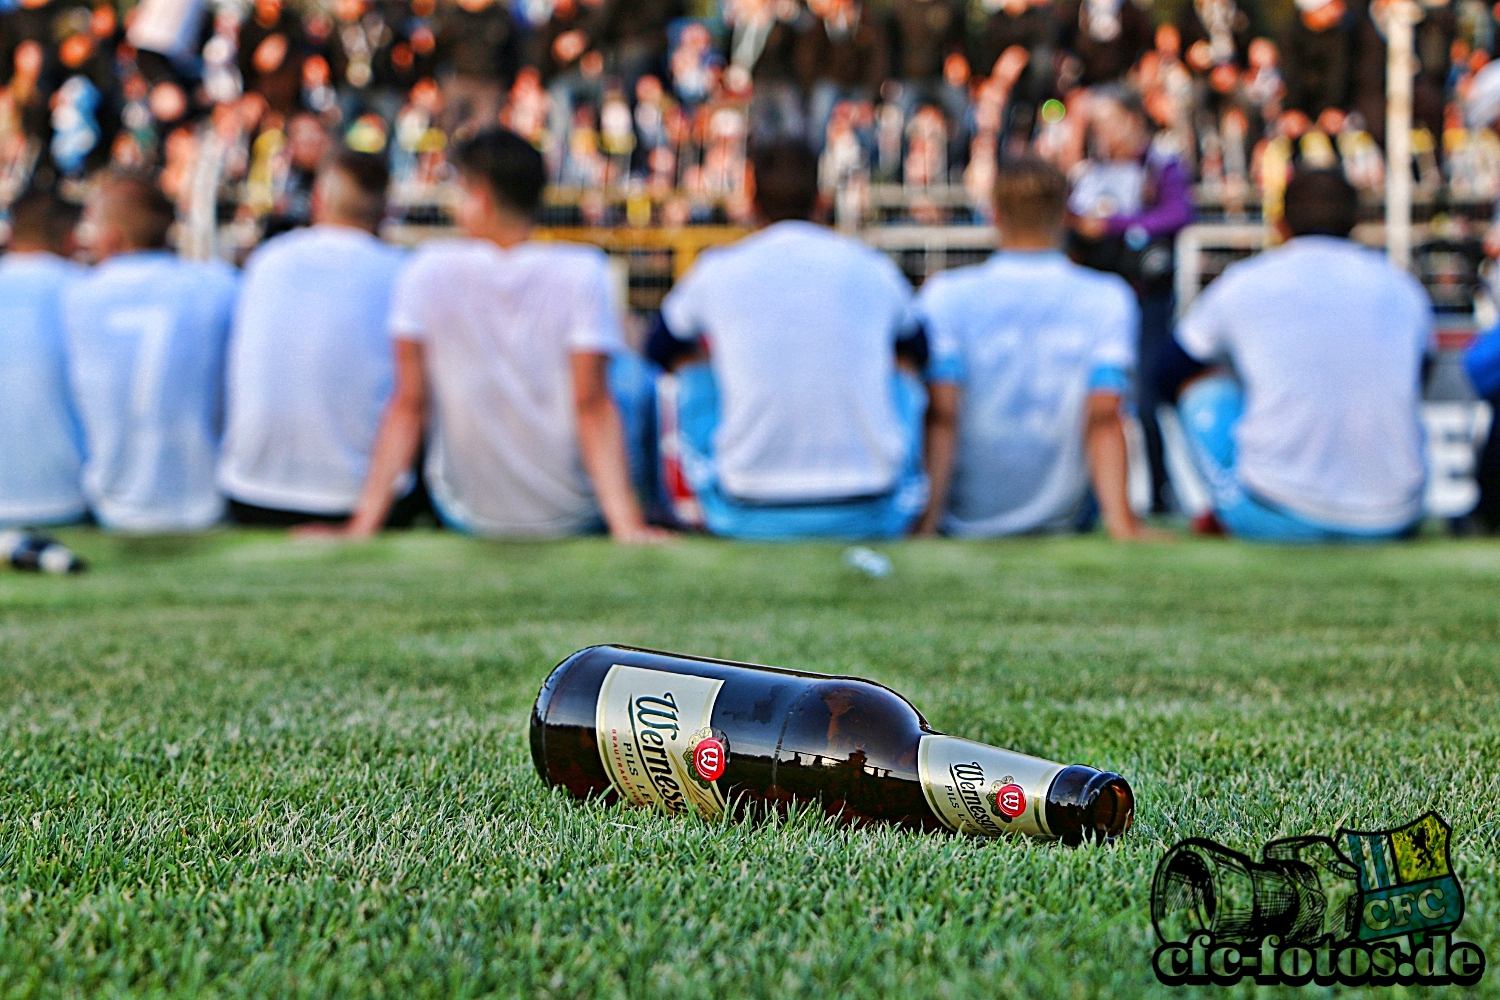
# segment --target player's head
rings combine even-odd
[[[1282,226],[1288,236],[1322,235],[1347,238],[1358,221],[1358,194],[1340,170],[1316,170],[1298,169],[1284,190]]]
[[[1057,167],[1039,157],[1030,155],[1002,162],[998,167],[993,190],[993,203],[1002,245],[1036,247],[1058,245],[1061,240],[1069,192],[1068,180]]]
[[[9,248],[12,252],[48,252],[65,256],[72,252],[72,235],[78,219],[78,211],[49,191],[34,189],[16,200],[11,207],[11,232]]]
[[[319,171],[313,194],[312,208],[315,222],[339,224],[375,232],[385,214],[389,171],[382,156],[341,148],[325,160]]]
[[[123,253],[166,248],[175,217],[174,206],[162,191],[151,174],[137,171],[109,170],[104,173],[88,200],[85,211],[89,248],[99,260]]]
[[[761,217],[769,223],[791,220],[809,220],[813,217],[818,197],[818,164],[816,156],[806,144],[796,141],[781,141],[757,148],[752,157],[755,205]]]
[[[461,193],[457,214],[459,226],[471,235],[481,235],[503,225],[529,224],[539,209],[546,184],[546,171],[542,154],[524,138],[508,129],[497,127],[482,131],[457,146],[453,159],[459,173]]]

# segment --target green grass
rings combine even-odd
[[[1500,961],[1500,546],[1440,542],[1350,551],[1287,551],[1211,542],[1117,549],[1098,539],[892,546],[895,573],[877,582],[843,567],[838,546],[751,547],[692,540],[654,551],[618,550],[601,541],[500,546],[422,532],[349,549],[294,544],[267,533],[139,542],[83,533],[68,536],[96,568],[77,580],[0,574],[0,996],[268,996],[993,997],[1185,995],[1154,984],[1148,882],[1162,851],[1182,836],[1204,835],[1253,852],[1272,837],[1399,824],[1435,807],[1450,821],[1469,908],[1462,934]],[[537,687],[554,662],[580,646],[613,641],[873,677],[907,694],[942,731],[1127,774],[1139,794],[1138,825],[1119,846],[1082,849],[841,828],[803,813],[782,824],[721,824],[577,804],[538,781],[524,743],[524,720]],[[1498,969],[1475,992],[1500,997]]]

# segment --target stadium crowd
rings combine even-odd
[[[1424,457],[1419,412],[1424,360],[1433,346],[1433,307],[1417,280],[1350,240],[1359,197],[1341,172],[1298,165],[1286,187],[1277,228],[1286,244],[1233,267],[1194,301],[1149,365],[1137,353],[1142,296],[1124,278],[1072,262],[1062,251],[1077,190],[1056,166],[1032,154],[999,162],[991,195],[1001,248],[988,262],[935,275],[916,294],[888,257],[813,221],[820,203],[818,156],[802,139],[758,144],[750,164],[757,232],[700,258],[669,294],[641,354],[627,349],[607,258],[599,249],[530,238],[549,175],[543,155],[521,134],[493,126],[456,144],[458,238],[431,241],[409,254],[379,240],[390,176],[383,156],[341,148],[323,161],[310,190],[312,224],[264,242],[243,269],[183,259],[167,249],[176,211],[151,174],[113,169],[94,180],[80,221],[54,193],[34,189],[15,204],[11,249],[0,261],[0,523],[34,525],[91,518],[108,530],[201,531],[225,520],[363,537],[432,512],[448,528],[482,536],[537,537],[605,530],[624,543],[660,540],[665,525],[739,538],[896,538],[910,533],[988,536],[1103,526],[1116,539],[1149,536],[1127,501],[1127,446],[1121,417],[1138,383],[1175,408],[1214,507],[1199,528],[1272,541],[1355,541],[1409,536],[1423,518]],[[1500,381],[1492,337],[1471,353],[1476,386]],[[94,265],[72,263],[75,237]]]
[[[630,220],[671,225],[712,219],[751,220],[746,151],[756,143],[804,137],[818,154],[825,189],[897,181],[914,191],[963,183],[983,215],[998,160],[1032,149],[1070,171],[1089,157],[1089,128],[1112,110],[1091,98],[1127,85],[1141,97],[1155,158],[1199,182],[1202,196],[1235,212],[1264,198],[1272,213],[1290,161],[1343,167],[1357,188],[1381,186],[1388,0],[1162,0],[1154,9],[1125,0],[343,0],[298,9],[281,0],[213,4],[211,0],[145,0],[123,12],[109,0],[0,0],[0,203],[9,203],[33,176],[79,178],[104,165],[162,168],[167,192],[183,207],[208,184],[221,211],[245,223],[247,244],[307,219],[309,184],[329,138],[388,158],[399,204],[422,204],[452,173],[447,154],[456,135],[502,122],[543,150],[553,185],[577,191],[586,220],[615,219],[604,191],[624,192]],[[1417,30],[1416,147],[1421,184],[1430,189],[1447,181],[1457,197],[1493,200],[1500,192],[1500,143],[1488,128],[1500,107],[1500,76],[1483,72],[1496,46],[1495,16],[1484,0],[1430,0]],[[1115,182],[1100,192],[1110,204],[1130,204]]]

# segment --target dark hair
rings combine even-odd
[[[1340,170],[1318,170],[1298,169],[1286,186],[1283,198],[1285,223],[1294,236],[1319,235],[1347,237],[1357,222],[1359,205],[1357,193]]]
[[[1061,227],[1069,195],[1069,184],[1064,174],[1054,165],[1034,155],[1025,156],[1001,162],[997,170],[993,192],[993,199],[998,221],[1018,232],[1041,234],[1055,232]]]
[[[363,194],[384,198],[389,184],[390,174],[384,157],[377,154],[357,151],[342,145],[329,158],[328,165],[347,175]]]
[[[525,139],[507,128],[495,127],[481,131],[458,145],[454,153],[454,162],[461,173],[471,179],[486,182],[495,199],[505,207],[529,217],[533,216],[539,207],[546,184],[546,168],[541,153]]]
[[[111,169],[106,172],[101,185],[109,221],[122,229],[129,247],[134,250],[166,249],[170,231],[175,221],[175,207],[162,191],[151,173],[140,171]]]
[[[755,202],[761,214],[769,222],[812,219],[818,196],[818,160],[806,143],[788,140],[774,143],[756,149],[752,156],[755,184]]]
[[[21,245],[29,247],[42,247],[59,254],[67,252],[68,237],[78,222],[79,208],[64,201],[51,191],[40,189],[32,189],[21,196],[11,206],[11,228],[10,245],[13,249]]]
[[[324,161],[323,170],[336,172],[349,182],[349,186],[340,189],[333,209],[339,216],[376,228],[384,215],[390,175],[384,158],[379,155],[357,151],[346,147],[340,147]]]

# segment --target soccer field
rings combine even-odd
[[[1122,549],[1096,539],[895,545],[890,577],[869,580],[843,565],[840,546],[743,546],[688,539],[661,550],[620,550],[601,540],[521,546],[418,532],[356,547],[309,546],[254,532],[190,540],[124,540],[83,532],[66,536],[96,567],[74,580],[0,574],[0,996],[104,995],[255,996],[1005,997],[1175,995],[1151,975],[1150,876],[1166,847],[1201,834],[1254,854],[1272,837],[1397,826],[1434,807],[1454,826],[1453,858],[1469,904],[1461,935],[1500,956],[1500,545],[1440,542],[1356,551],[1286,551],[1207,541]],[[1118,770],[1139,796],[1136,828],[1118,846],[1082,849],[837,827],[805,813],[782,823],[711,823],[576,803],[536,778],[525,743],[526,712],[547,670],[573,649],[613,641],[874,678],[908,695],[937,729],[1055,759]],[[1475,992],[1500,996],[1500,970],[1492,968]]]

